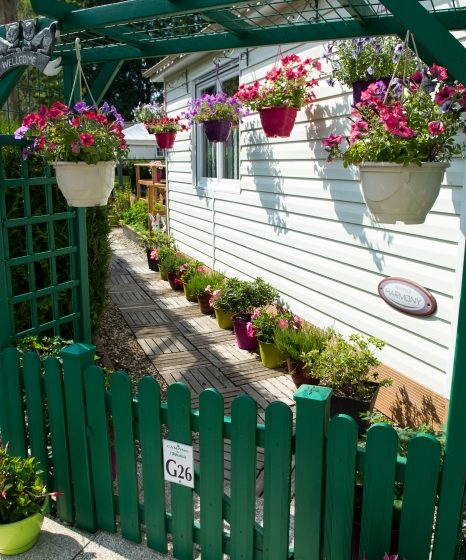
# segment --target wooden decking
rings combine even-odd
[[[111,264],[110,298],[118,307],[140,346],[168,384],[183,380],[191,389],[193,408],[197,408],[200,393],[207,387],[214,387],[224,396],[225,414],[230,415],[232,401],[239,394],[246,393],[256,400],[258,407],[258,422],[265,422],[265,409],[270,402],[280,400],[294,408],[292,397],[295,387],[290,377],[281,369],[274,370],[263,367],[257,353],[238,349],[232,331],[220,329],[214,316],[202,315],[197,304],[188,302],[181,291],[172,291],[167,282],[160,280],[160,274],[149,270],[141,251],[131,249],[115,237],[112,241],[113,254]],[[263,453],[259,448],[257,459],[257,493],[261,496],[262,488]],[[230,480],[229,457],[229,442],[225,442],[225,481]]]

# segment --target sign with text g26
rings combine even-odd
[[[163,439],[163,451],[164,473],[164,477],[166,481],[183,485],[194,489],[194,475],[193,452],[193,447],[188,445],[182,444],[171,440]]]

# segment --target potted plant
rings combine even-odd
[[[188,126],[181,122],[181,116],[169,117],[163,107],[157,103],[151,102],[152,103],[139,104],[132,111],[136,122],[142,122],[149,133],[154,134],[159,148],[164,149],[169,149],[173,148],[177,132],[188,130]]]
[[[83,101],[76,103],[72,109],[57,100],[49,108],[43,104],[37,113],[31,113],[25,116],[20,127],[15,132],[15,139],[33,137],[32,150],[44,156],[54,166],[58,186],[70,206],[83,207],[106,205],[114,184],[116,161],[127,154],[126,143],[122,132],[123,120],[115,108],[105,103],[99,108],[89,106]]]
[[[257,308],[270,305],[274,303],[278,297],[278,291],[268,283],[264,281],[260,276],[252,281],[243,281],[239,289],[239,307],[234,312],[232,316],[232,320],[237,346],[242,349],[255,350],[258,346],[258,341],[253,331],[250,327],[252,312]]]
[[[140,244],[142,245],[146,252],[149,269],[155,271],[159,271],[158,261],[158,252],[161,247],[174,247],[174,241],[173,237],[168,235],[160,230],[149,230],[145,231],[141,231],[137,232],[137,237]]]
[[[380,386],[388,386],[392,383],[390,379],[380,379],[376,367],[381,364],[373,351],[380,350],[385,346],[384,342],[374,337],[369,337],[359,334],[353,334],[347,339],[339,333],[332,333],[333,335],[322,350],[318,352],[312,351],[304,355],[306,367],[311,374],[318,379],[321,385],[331,387],[333,391],[330,408],[332,416],[339,413],[347,414],[354,417],[358,425],[360,433],[367,428],[367,422],[361,419],[360,414],[370,412],[374,405]]]
[[[297,114],[302,107],[315,101],[314,87],[319,81],[315,78],[311,78],[312,71],[321,69],[319,61],[308,59],[302,60],[297,54],[291,54],[281,58],[280,63],[272,68],[265,76],[265,81],[261,86],[258,80],[251,85],[241,84],[234,97],[254,111],[259,111],[262,126],[267,137],[289,137],[294,126]]]
[[[241,101],[222,92],[211,94],[205,94],[198,98],[191,100],[190,107],[184,115],[192,123],[199,123],[203,125],[207,139],[211,142],[226,142],[229,138],[232,125],[238,125],[242,118],[248,113],[247,109],[243,108]]]
[[[304,324],[304,322],[299,316],[293,316],[292,318],[283,320],[278,323],[274,333],[274,338],[275,344],[280,352],[286,357],[288,370],[297,388],[303,384],[318,385],[320,380],[310,372],[305,363],[305,356],[309,353],[320,353],[326,345],[330,335],[329,330],[324,330],[312,325]]]
[[[158,249],[157,254],[159,262],[159,267],[161,271],[163,270],[172,289],[175,290],[181,290],[183,287],[183,283],[180,278],[179,273],[180,266],[185,262],[185,258],[177,251],[173,247],[168,246]]]
[[[466,91],[461,84],[447,85],[447,73],[444,68],[434,65],[422,72],[417,72],[403,82],[397,81],[388,88],[380,81],[370,85],[362,95],[362,100],[356,108],[346,151],[341,150],[342,135],[332,135],[322,142],[329,155],[328,161],[341,156],[345,167],[351,164],[359,166],[361,184],[366,204],[376,220],[382,223],[394,223],[399,220],[409,224],[421,224],[437,198],[444,173],[451,158],[464,152],[464,145],[455,141],[455,137],[464,127],[463,114],[466,109]]]
[[[289,322],[292,318],[291,312],[287,311],[278,312],[269,310],[266,308],[256,308],[251,316],[251,321],[247,327],[252,330],[258,341],[260,355],[262,364],[266,367],[273,369],[282,365],[286,360],[286,355],[281,352],[275,344],[275,333],[276,329],[285,326],[288,328]]]
[[[193,292],[189,284],[190,281],[195,274],[202,274],[206,272],[206,267],[199,261],[193,259],[183,263],[179,269],[179,277],[183,284],[183,287],[186,299],[191,302],[197,302],[197,294]]]
[[[214,313],[214,310],[210,303],[212,298],[212,293],[221,287],[225,280],[224,274],[214,271],[210,272],[206,271],[204,272],[195,272],[191,277],[188,282],[189,291],[196,296],[201,313],[206,314],[210,314]]]
[[[0,447],[0,554],[9,555],[20,554],[30,549],[36,542],[40,532],[44,517],[44,513],[47,503],[48,496],[53,495],[47,493],[45,485],[40,476],[40,471],[35,457],[23,458],[9,455],[7,447]]]
[[[332,87],[336,81],[348,87],[353,89],[353,103],[357,104],[361,99],[361,93],[372,83],[381,79],[387,87],[392,76],[401,77],[405,74],[411,75],[416,70],[416,58],[412,50],[405,48],[402,42],[395,37],[358,37],[358,38],[334,41],[324,46],[324,59],[330,62],[330,75],[327,81]]]

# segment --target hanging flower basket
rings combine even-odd
[[[383,77],[378,79],[366,80],[357,80],[352,82],[353,98],[353,105],[355,105],[361,101],[361,96],[362,92],[366,90],[368,86],[378,81],[382,81],[387,88],[389,86],[391,79],[390,75],[389,77]]]
[[[440,162],[430,162],[424,163],[420,166],[414,164],[406,166],[400,164],[385,162],[364,162],[359,165],[361,185],[366,203],[375,220],[381,223],[393,224],[399,221],[409,224],[420,224],[424,222],[438,195],[445,170],[448,164]]]
[[[210,142],[218,142],[223,143],[227,141],[230,136],[232,122],[229,120],[210,120],[208,121],[204,121],[203,123],[205,134],[207,138]]]
[[[102,161],[95,164],[89,164],[82,162],[70,162],[58,161],[52,163],[55,171],[58,186],[66,199],[69,206],[82,207],[105,206],[114,186],[114,182],[116,163],[115,161]]]
[[[259,112],[262,126],[266,136],[269,137],[289,137],[293,129],[298,111],[298,109],[293,107],[268,107],[259,110]]]
[[[155,134],[156,141],[160,149],[169,149],[173,148],[175,142],[176,136],[176,132],[163,132],[159,133]]]

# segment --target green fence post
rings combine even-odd
[[[90,457],[87,430],[86,405],[84,395],[84,383],[83,378],[84,370],[93,363],[94,358],[95,346],[82,344],[73,344],[60,352],[63,363],[66,410],[68,425],[68,434],[71,464],[71,469],[75,499],[76,522],[79,527],[94,532],[97,528]]]
[[[303,385],[295,392],[293,397],[296,402],[295,496],[295,541],[294,556],[295,560],[317,560],[321,558],[324,515],[323,514],[325,459],[325,438],[329,416],[331,389],[326,387],[318,387]]]

